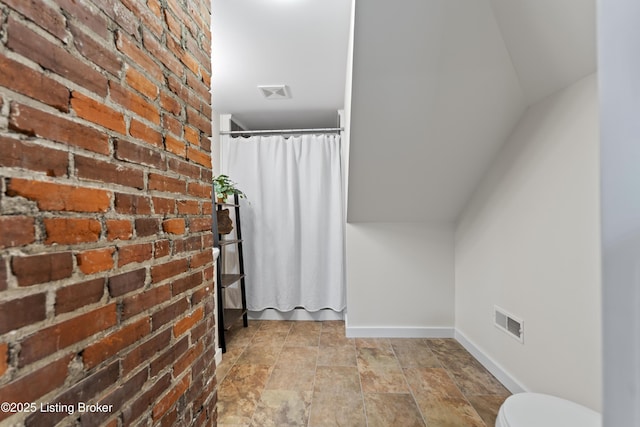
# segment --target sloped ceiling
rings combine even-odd
[[[395,2],[383,0],[357,0],[355,13],[348,214],[348,222],[402,222],[423,221],[453,223],[492,159],[527,106],[595,71],[595,3],[587,0],[406,0]]]

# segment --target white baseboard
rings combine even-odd
[[[217,366],[222,362],[222,350],[221,348],[217,348],[214,358],[215,358],[216,367]]]
[[[302,309],[295,309],[288,312],[284,312],[273,309],[267,309],[260,311],[249,311],[248,314],[249,319],[254,320],[282,320],[305,321],[316,321],[339,320],[343,320],[344,318],[343,312],[338,312],[329,309],[312,312]]]
[[[499,364],[491,358],[479,347],[465,336],[463,333],[456,329],[455,332],[455,339],[470,353],[493,375],[512,393],[520,393],[530,391],[520,383],[512,376]]]
[[[454,338],[454,327],[365,327],[349,326],[347,323],[346,330],[346,336],[349,338]]]

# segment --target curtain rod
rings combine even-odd
[[[242,131],[220,131],[219,134],[222,135],[239,135],[262,134],[268,134],[291,133],[325,133],[340,132],[344,130],[344,128],[313,128],[309,129],[292,129],[270,130],[264,130]]]

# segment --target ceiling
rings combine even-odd
[[[351,0],[212,0],[213,107],[219,113],[230,113],[247,129],[272,129],[336,127],[338,110],[343,108],[351,8]],[[286,84],[291,95],[290,99],[266,99],[258,89],[257,85],[275,85]]]
[[[596,71],[595,0],[356,0],[355,14],[351,103],[348,222],[454,222],[494,156],[528,106]],[[351,0],[213,0],[213,104],[218,113],[231,113],[249,129],[274,129],[336,126],[336,110],[344,107]],[[292,99],[264,100],[256,85],[288,84]]]
[[[348,222],[415,222],[454,223],[492,160],[528,106],[594,72],[596,68],[595,3],[589,0],[406,0],[397,3],[383,0],[357,0],[355,10],[353,75],[351,107]]]

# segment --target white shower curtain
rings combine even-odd
[[[255,136],[248,138],[223,138],[221,145],[221,172],[230,176],[247,195],[247,200],[241,203],[241,219],[248,309],[254,311],[272,308],[282,311],[289,311],[300,307],[312,312],[327,308],[340,312],[345,308],[344,231],[342,170],[340,136],[334,135],[307,135],[286,137],[279,136]]]

